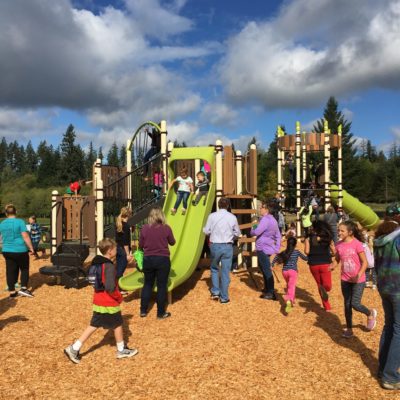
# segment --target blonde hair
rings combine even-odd
[[[148,218],[148,223],[149,225],[153,225],[160,224],[165,225],[166,220],[165,219],[165,215],[161,208],[159,207],[155,207],[150,210]]]
[[[116,220],[116,226],[117,232],[121,233],[123,229],[122,228],[122,220],[125,219],[129,218],[132,214],[132,212],[130,208],[128,207],[122,207],[118,216]]]
[[[115,248],[117,246],[116,241],[110,238],[104,238],[98,242],[98,248],[102,255],[104,255],[111,249]]]
[[[12,215],[16,215],[16,209],[14,205],[10,203],[5,206],[5,214],[8,216]]]

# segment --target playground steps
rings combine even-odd
[[[152,202],[138,211],[134,212],[134,214],[127,221],[128,225],[133,226],[138,224],[147,218],[150,211],[153,207],[158,207],[163,208],[163,206],[165,198],[163,197],[158,200],[153,202]]]
[[[256,237],[240,237],[238,240],[239,245],[240,244],[247,243],[252,243],[256,241]]]
[[[250,222],[248,223],[244,223],[239,225],[239,228],[242,230],[247,229],[251,229],[253,224],[254,223]]]

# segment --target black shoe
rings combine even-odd
[[[266,294],[262,293],[264,294],[260,295],[260,298],[267,300],[275,300],[273,301],[277,300],[276,295],[273,293],[264,293]]]
[[[220,298],[220,303],[222,304],[226,304],[230,302],[230,300],[229,299],[225,300],[221,300]]]
[[[147,316],[147,312],[140,312],[140,317],[143,318]]]
[[[211,292],[211,299],[214,300],[219,300],[220,296],[215,294],[212,294]]]
[[[24,288],[22,288],[18,293],[19,296],[21,296],[33,298],[34,296],[28,289]]]
[[[157,319],[165,319],[171,317],[171,313],[169,312],[165,312],[163,315],[157,316]]]
[[[18,297],[18,292],[14,292],[9,295],[10,298],[14,298]]]
[[[195,200],[193,200],[192,203],[193,206],[196,206],[197,205]]]

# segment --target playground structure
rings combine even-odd
[[[301,237],[301,218],[299,212],[305,198],[304,193],[310,191],[309,184],[307,154],[311,152],[323,152],[323,162],[320,166],[318,176],[315,176],[315,192],[323,192],[323,202],[325,210],[334,202],[337,206],[339,212],[344,211],[368,229],[373,229],[379,224],[379,218],[374,211],[349,194],[343,189],[342,172],[342,126],[339,124],[337,134],[331,132],[328,126],[328,122],[324,120],[324,132],[320,133],[301,131],[300,122],[296,122],[296,133],[288,136],[278,125],[277,134],[277,188],[279,193],[290,193],[290,189],[294,188],[295,194],[296,216],[296,226],[297,236]],[[332,182],[332,169],[333,163],[332,150],[337,150],[337,182]],[[285,175],[285,168],[289,159],[292,164],[292,169],[289,173],[289,179],[284,180],[288,174]],[[290,178],[290,174],[296,175]]]
[[[103,165],[100,159],[96,160],[93,170],[93,190],[91,196],[61,196],[55,190],[52,194],[51,241],[51,259],[54,266],[41,268],[42,273],[60,277],[59,282],[69,287],[78,287],[85,282],[85,272],[82,266],[91,249],[96,249],[97,242],[104,237],[115,237],[115,220],[121,208],[128,206],[134,211],[128,222],[131,226],[140,226],[146,220],[149,210],[156,205],[162,206],[177,242],[171,249],[171,271],[168,284],[169,292],[189,278],[204,255],[205,234],[201,231],[210,213],[217,208],[219,198],[223,196],[230,199],[233,213],[237,215],[241,230],[245,233],[250,230],[252,217],[257,211],[257,148],[253,144],[245,155],[229,146],[224,146],[220,140],[207,147],[194,147],[174,148],[172,141],[167,143],[166,121],[160,123],[148,122],[141,125],[127,143],[127,160],[126,167],[120,168]],[[183,165],[188,168],[190,177],[194,178],[205,162],[211,167],[209,178],[210,188],[205,205],[192,206],[192,193],[188,201],[188,208],[185,216],[178,214],[171,216],[170,211],[177,197],[174,190],[166,190]],[[255,248],[255,239],[244,237],[239,239],[239,253],[237,257],[238,266],[250,267],[256,265]],[[143,275],[138,270],[121,278],[120,287],[126,290],[137,290],[143,286]],[[161,171],[164,177],[160,191],[154,192],[153,171]],[[149,129],[158,136],[159,147],[155,150],[149,140]]]

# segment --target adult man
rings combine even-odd
[[[211,298],[215,300],[220,300],[220,303],[225,304],[230,301],[228,292],[230,280],[230,273],[233,255],[233,240],[241,235],[236,217],[228,211],[230,204],[229,199],[221,197],[218,203],[219,210],[209,215],[206,225],[203,229],[203,233],[210,236],[211,266],[211,278],[212,282],[211,293]],[[221,263],[221,281],[219,278],[219,263]]]

